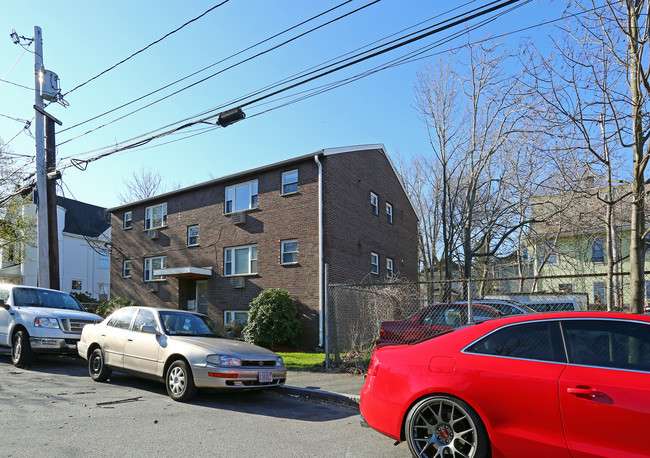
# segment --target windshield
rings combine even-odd
[[[13,292],[14,306],[25,306],[53,308],[81,311],[85,311],[82,307],[76,300],[66,293],[52,290],[46,290],[27,288],[14,288]]]
[[[166,334],[171,335],[177,335],[201,337],[219,337],[224,338],[228,336],[226,331],[218,324],[206,316],[189,313],[181,311],[160,311],[159,314]]]

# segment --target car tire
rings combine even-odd
[[[95,381],[100,382],[104,382],[108,380],[112,373],[111,369],[108,368],[105,364],[103,353],[100,347],[93,350],[88,359],[88,368],[90,377]]]
[[[196,388],[191,371],[187,363],[183,360],[177,360],[170,365],[165,376],[165,382],[168,395],[175,401],[185,402],[193,398],[196,393]]]
[[[34,358],[34,354],[31,348],[29,334],[24,330],[19,330],[14,335],[12,341],[12,348],[11,355],[12,363],[16,366],[25,366],[30,364]]]
[[[451,396],[440,394],[427,397],[416,403],[409,411],[406,418],[404,433],[410,450],[413,456],[431,457],[438,456],[464,456],[472,458],[486,458],[491,456],[489,438],[485,427],[479,416],[470,405],[458,398]]]

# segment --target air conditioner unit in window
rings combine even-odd
[[[148,237],[152,240],[154,240],[158,239],[159,235],[159,230],[155,229],[151,230],[148,230]]]
[[[233,277],[230,279],[231,285],[232,287],[237,289],[244,288],[245,284],[245,278],[243,277]]]
[[[231,223],[237,225],[244,224],[245,222],[245,218],[246,214],[244,213],[233,213],[231,217]]]
[[[158,290],[158,284],[156,283],[147,283],[147,288],[149,292],[157,292]]]

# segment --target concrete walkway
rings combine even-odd
[[[297,396],[307,399],[319,400],[344,405],[355,408],[358,408],[360,396],[360,392],[365,382],[365,378],[359,375],[297,371],[288,371],[286,383],[281,389],[286,393],[293,396]]]

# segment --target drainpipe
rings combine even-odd
[[[318,207],[319,253],[318,266],[319,274],[318,273],[319,282],[319,347],[323,347],[323,328],[324,318],[323,313],[324,309],[323,278],[323,202],[322,179],[322,166],[317,154],[313,157],[318,167]]]

